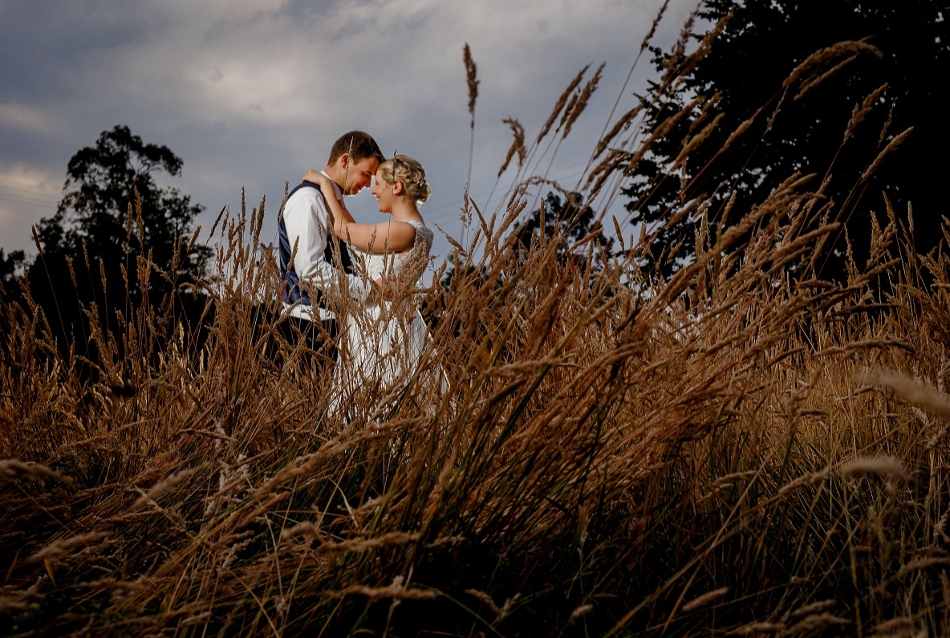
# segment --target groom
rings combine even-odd
[[[278,221],[278,253],[280,273],[283,282],[281,296],[287,318],[278,325],[288,343],[295,344],[302,338],[309,349],[317,353],[319,366],[326,370],[336,359],[336,339],[339,329],[335,315],[328,307],[325,297],[345,294],[361,304],[373,293],[372,284],[349,272],[349,256],[344,245],[331,235],[333,220],[322,193],[317,184],[302,182],[290,192]],[[343,135],[333,144],[326,168],[322,171],[333,183],[335,195],[341,203],[344,195],[353,195],[370,185],[383,156],[375,140],[365,132],[353,131]],[[341,277],[335,252],[344,266],[345,276]]]

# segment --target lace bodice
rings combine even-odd
[[[357,264],[362,263],[367,277],[371,279],[377,279],[384,275],[391,278],[397,274],[408,277],[417,282],[422,276],[426,267],[434,236],[433,232],[421,222],[409,221],[416,231],[416,235],[413,247],[407,251],[399,253],[371,254],[350,248]]]

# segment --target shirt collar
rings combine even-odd
[[[327,177],[330,181],[333,187],[335,196],[338,201],[343,202],[343,192],[339,185],[324,171],[321,171],[321,174]]]

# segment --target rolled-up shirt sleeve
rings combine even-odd
[[[308,188],[300,190],[286,202],[283,215],[290,247],[297,246],[293,266],[301,281],[307,287],[327,292],[338,291],[340,273],[335,264],[328,263],[325,258],[325,253],[331,221],[322,195],[315,189]],[[347,293],[354,300],[363,303],[367,298],[371,290],[371,283],[363,280],[358,276],[346,274]]]

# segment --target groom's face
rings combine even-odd
[[[345,183],[340,185],[346,195],[354,195],[363,189],[370,186],[379,164],[378,160],[372,157],[368,157],[357,162],[349,161],[345,171]]]

